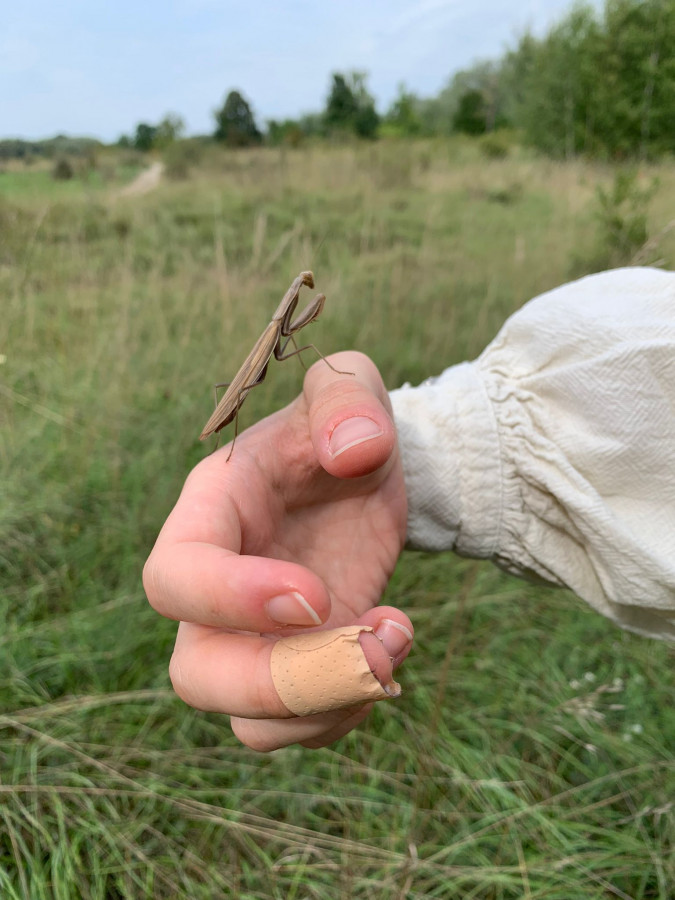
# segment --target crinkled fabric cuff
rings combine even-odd
[[[492,408],[479,374],[473,363],[462,363],[414,388],[406,385],[390,394],[398,433],[409,508],[407,542],[410,548],[432,551],[453,550],[461,555],[482,558],[491,558],[498,551],[502,511],[499,441]]]

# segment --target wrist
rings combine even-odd
[[[407,546],[429,551],[453,550],[464,556],[490,558],[498,549],[501,518],[501,485],[499,443],[493,411],[480,376],[473,363],[464,363],[447,369],[440,377],[429,379],[417,387],[404,386],[390,394],[398,436],[408,503]]]

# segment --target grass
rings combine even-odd
[[[0,894],[4,898],[348,898],[629,898],[669,900],[675,883],[675,731],[673,650],[620,631],[567,593],[525,585],[485,564],[444,556],[404,553],[384,599],[409,611],[417,629],[416,649],[401,672],[405,693],[398,703],[377,708],[367,724],[328,750],[290,748],[261,758],[237,744],[223,718],[189,710],[172,695],[166,672],[176,625],[158,618],[145,603],[139,581],[143,561],[190,468],[205,452],[196,437],[211,408],[210,385],[232,373],[296,272],[311,267],[329,302],[311,337],[326,352],[353,346],[372,355],[390,386],[416,381],[480,352],[508,315],[530,297],[581,273],[613,251],[598,238],[596,187],[612,185],[614,170],[581,162],[562,165],[515,152],[506,160],[485,160],[471,142],[251,151],[207,157],[185,182],[166,183],[149,196],[116,200],[115,182],[56,183],[33,171],[0,174],[0,350],[1,472],[0,547],[2,634],[0,638]],[[675,264],[675,234],[667,230],[675,189],[675,170],[667,164],[640,173],[661,183],[649,210],[650,257]],[[264,390],[252,393],[242,413],[242,426],[288,401],[302,384],[299,365],[272,366]]]

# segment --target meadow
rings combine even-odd
[[[353,347],[373,357],[389,387],[415,382],[480,353],[512,311],[543,290],[595,269],[634,262],[675,267],[674,163],[643,165],[637,175],[596,163],[541,159],[513,145],[505,157],[473,140],[210,152],[145,196],[118,196],[133,170],[111,155],[90,176],[57,183],[40,167],[13,166],[0,173],[0,579],[0,895],[7,900],[189,898],[410,900],[414,898],[668,900],[675,895],[675,651],[665,645],[622,632],[566,591],[529,586],[483,562],[404,552],[384,600],[408,611],[416,627],[416,648],[399,672],[405,694],[394,704],[379,704],[366,724],[327,750],[293,748],[261,756],[237,744],[225,718],[188,709],[171,692],[167,669],[176,625],[157,616],[145,601],[140,579],[143,562],[191,467],[209,450],[197,438],[213,404],[212,385],[231,376],[296,273],[310,267],[328,302],[310,337],[325,353]],[[241,428],[290,401],[301,388],[303,369],[294,360],[271,366],[264,386],[252,393],[242,411]]]

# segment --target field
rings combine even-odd
[[[674,164],[646,166],[634,177],[596,163],[543,161],[514,146],[504,159],[471,141],[214,152],[144,197],[118,197],[131,172],[109,160],[89,178],[57,183],[44,171],[14,167],[0,174],[0,471],[0,552],[2,632],[0,636],[0,895],[4,899],[221,898],[417,898],[670,900],[675,893],[675,655],[672,648],[622,632],[566,592],[532,587],[480,562],[405,552],[384,599],[408,611],[417,629],[416,649],[399,673],[405,691],[401,701],[376,708],[367,724],[331,748],[316,752],[294,747],[261,757],[237,744],[225,719],[187,709],[171,692],[167,669],[176,626],[149,609],[140,584],[141,567],[189,469],[209,450],[196,439],[213,405],[211,385],[230,376],[298,271],[310,267],[329,301],[310,338],[325,352],[354,347],[372,356],[392,389],[479,354],[511,312],[541,291],[597,268],[634,261],[675,266]],[[252,394],[241,413],[242,428],[289,401],[301,387],[303,369],[292,361],[271,367],[265,386]],[[612,200],[604,215],[596,191],[600,184]],[[656,177],[660,190],[649,199],[641,195]]]

